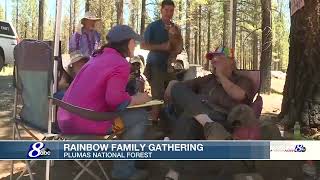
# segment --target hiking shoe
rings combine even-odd
[[[232,135],[219,123],[215,122],[207,122],[204,126],[204,134],[207,140],[228,140],[232,139]]]

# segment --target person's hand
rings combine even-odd
[[[214,62],[213,67],[214,65],[214,73],[219,79],[225,77],[226,75],[227,70],[227,66],[226,62],[220,61],[216,61],[218,62]]]
[[[175,80],[171,80],[173,81],[170,81],[167,87],[164,95],[164,99],[165,101],[169,101],[171,97],[171,90],[174,84],[178,83],[180,81]]]
[[[133,80],[137,77],[133,74],[135,73],[130,73],[129,78],[129,80]]]
[[[141,93],[138,92],[134,97],[135,98],[137,103],[136,103],[137,105],[146,103],[147,102],[152,100],[150,96],[149,96],[147,92]]]
[[[170,42],[168,40],[167,42],[160,44],[162,50],[163,49],[165,51],[169,51],[171,48]]]

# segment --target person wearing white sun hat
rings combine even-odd
[[[75,77],[84,65],[89,61],[89,57],[88,56],[84,56],[80,51],[75,51],[70,54],[70,60],[67,65],[68,66],[64,68],[61,73],[62,73],[58,84],[58,90],[54,95],[55,98],[62,99],[66,90],[67,90],[70,85]]]
[[[95,15],[90,12],[86,12],[84,16],[80,21],[80,22],[79,26],[72,36],[69,43],[69,53],[70,53],[77,50],[81,51],[82,54],[86,56],[91,56],[94,51],[100,47],[101,37],[100,39],[100,34],[97,32],[96,27],[96,23],[102,19],[96,17]]]

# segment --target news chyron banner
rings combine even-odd
[[[316,141],[181,141],[172,140],[168,141],[0,141],[0,159],[5,160],[20,160],[33,159],[44,160],[48,159],[53,160],[320,160],[319,152],[320,144]]]

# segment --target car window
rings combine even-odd
[[[8,35],[11,36],[15,36],[15,35],[9,23],[5,22],[1,22],[0,20],[0,34]]]

